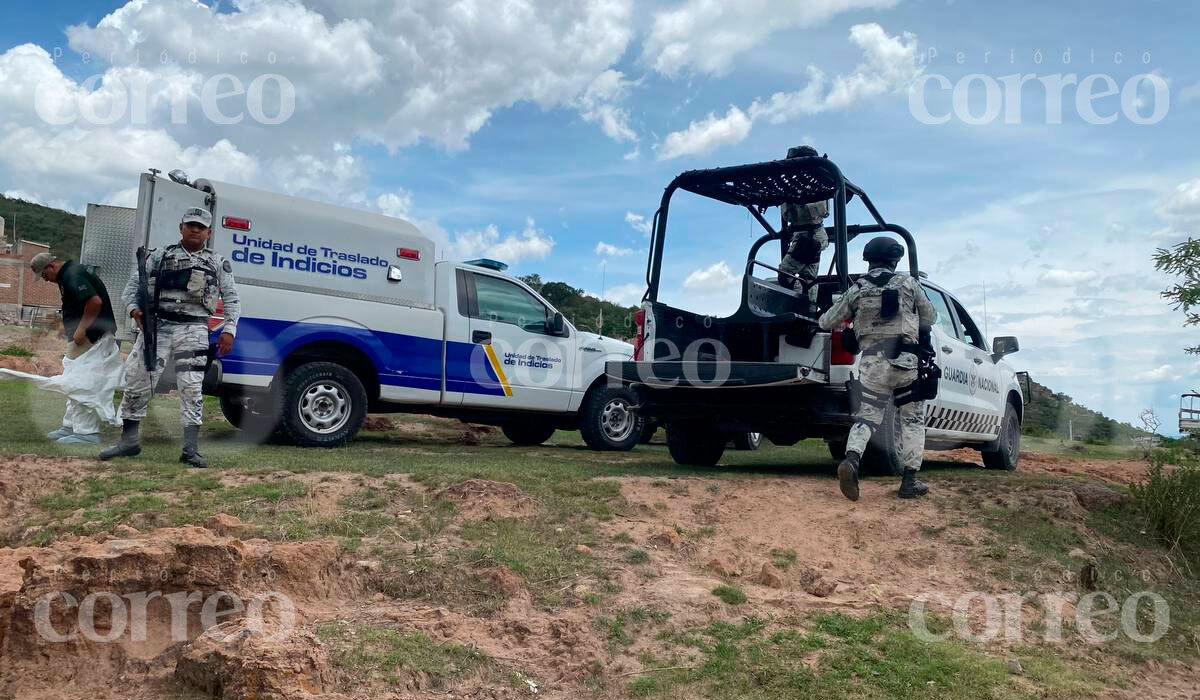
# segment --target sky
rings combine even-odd
[[[133,205],[139,174],[151,166],[408,218],[438,241],[446,258],[496,257],[518,274],[536,273],[630,305],[643,295],[649,220],[667,183],[681,171],[781,158],[789,146],[811,143],[868,193],[886,217],[915,233],[922,270],[961,299],[990,335],[1017,335],[1023,349],[1009,360],[1052,388],[1117,419],[1137,424],[1140,411],[1153,407],[1172,433],[1179,392],[1200,387],[1200,359],[1182,352],[1200,333],[1158,295],[1171,281],[1153,269],[1152,252],[1186,240],[1200,224],[1200,47],[1194,40],[1200,6],[1190,2],[990,2],[982,0],[672,0],[668,2],[515,0],[136,0],[10,4],[0,28],[0,192],[82,213],[88,202]],[[696,311],[728,312],[737,306],[741,269],[756,233],[745,210],[676,196],[667,237],[662,300]]]

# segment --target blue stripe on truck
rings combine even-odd
[[[380,384],[435,391],[441,391],[442,367],[442,340],[434,338],[369,330],[364,328],[315,323],[244,317],[239,321],[233,351],[221,358],[225,373],[265,376],[274,375],[282,360],[298,348],[315,342],[330,341],[345,343],[363,352],[375,366]],[[446,391],[503,396],[504,390],[480,345],[450,341],[446,345]],[[216,342],[216,332],[210,342]]]

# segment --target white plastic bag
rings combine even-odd
[[[113,400],[115,390],[124,384],[123,362],[116,340],[107,335],[75,359],[63,358],[63,373],[50,378],[9,369],[0,369],[0,375],[29,381],[42,389],[59,393],[94,411],[101,420],[112,425],[121,425]]]

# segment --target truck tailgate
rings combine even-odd
[[[606,375],[623,382],[658,387],[725,388],[783,385],[822,384],[827,383],[828,377],[824,372],[802,364],[767,362],[712,361],[611,361],[606,364]]]

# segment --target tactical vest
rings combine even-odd
[[[184,305],[198,305],[211,314],[215,312],[219,293],[219,277],[215,262],[202,255],[190,255],[177,244],[165,248],[153,275],[156,296],[161,306],[167,310]]]
[[[856,283],[859,292],[854,313],[854,327],[861,346],[865,349],[884,343],[909,345],[917,343],[919,332],[919,317],[916,306],[917,286],[909,283],[910,275],[891,273],[884,274],[863,276]]]

